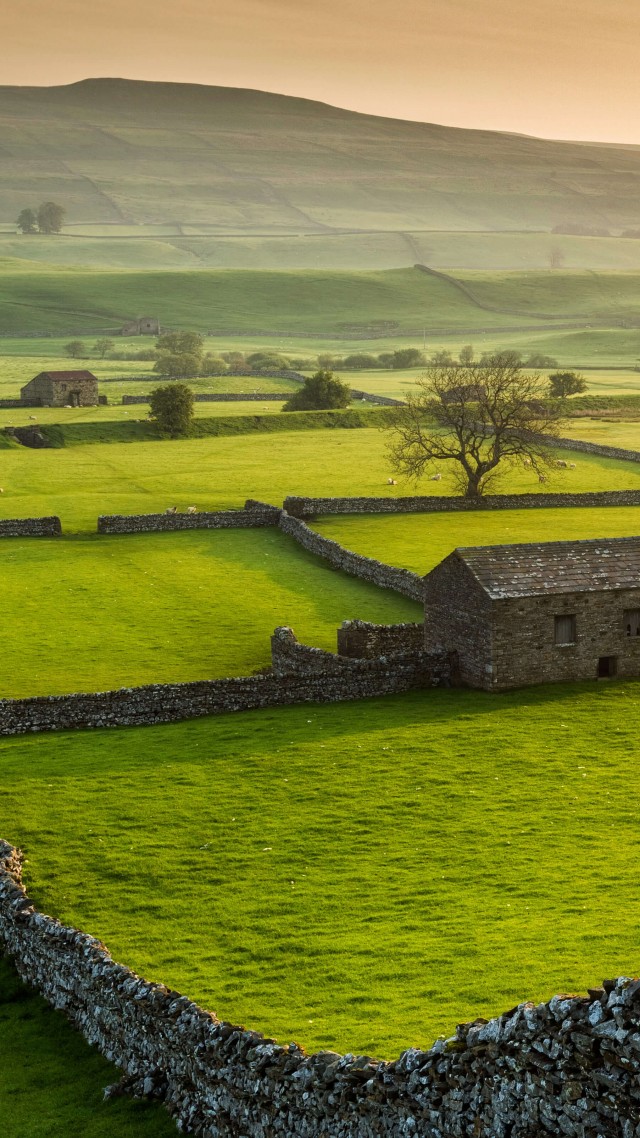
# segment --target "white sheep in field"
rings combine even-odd
[[[165,514],[170,515],[176,514],[177,512],[177,506],[171,506],[173,507],[169,507],[165,510]]]
[[[196,506],[192,505],[187,508],[187,514],[191,514],[192,515],[197,513],[198,511]]]
[[[392,478],[388,478],[387,483],[389,485],[397,485],[397,480],[396,480]]]
[[[526,467],[531,467],[532,463],[530,458],[524,458],[523,461],[523,465]]]
[[[555,465],[559,468],[562,468],[567,469],[568,467],[568,463],[564,460],[557,460]]]
[[[442,477],[441,473],[437,473],[433,475],[431,475],[429,480],[434,481],[440,481]]]
[[[574,463],[568,463],[569,469],[576,469],[576,464]]]
[[[547,476],[543,474],[539,474],[538,477],[538,482],[543,483],[547,482]]]

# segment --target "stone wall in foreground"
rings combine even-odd
[[[98,728],[157,724],[216,714],[309,702],[325,703],[353,700],[403,692],[440,682],[443,656],[425,658],[413,655],[403,659],[359,661],[360,667],[322,667],[316,674],[311,666],[299,669],[300,674],[259,674],[254,676],[169,684],[155,684],[103,692],[0,700],[0,736],[78,728]],[[306,649],[305,658],[310,653],[321,650]]]
[[[56,515],[48,517],[19,519],[6,519],[0,520],[0,537],[32,537],[57,536],[62,533],[61,521]]]
[[[348,550],[338,543],[319,534],[313,530],[302,520],[283,511],[280,518],[280,529],[289,535],[308,551],[321,557],[335,567],[347,573],[361,578],[383,588],[391,589],[420,603],[424,601],[424,586],[422,578],[408,570],[397,568]]]
[[[315,498],[300,496],[287,496],[283,505],[286,512],[295,518],[311,518],[321,515],[344,514],[369,514],[426,513],[462,511],[593,507],[640,506],[640,490],[627,490],[578,493],[536,493],[489,495],[477,500],[470,500],[457,496],[357,497],[333,497]]]
[[[448,1138],[540,1138],[544,1133],[579,1138],[639,1138],[640,1122],[640,979],[621,978],[589,991],[588,997],[556,996],[545,1004],[522,1003],[496,1019],[460,1025],[450,1039],[438,1041],[430,1050],[408,1049],[394,1063],[325,1051],[309,1056],[295,1043],[280,1045],[258,1033],[220,1020],[174,990],[144,980],[113,959],[100,941],[39,912],[21,885],[21,856],[3,840],[0,844],[0,944],[13,959],[20,975],[69,1019],[87,1040],[124,1072],[121,1083],[107,1089],[107,1097],[125,1091],[162,1100],[182,1131],[206,1138]]]

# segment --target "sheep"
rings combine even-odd
[[[530,458],[525,458],[524,457],[523,462],[524,467],[531,467],[532,463]]]
[[[574,463],[569,463],[568,465],[569,469],[576,469],[576,464]]]
[[[4,488],[0,487],[0,494],[3,494],[4,492]]]
[[[35,421],[37,417],[34,415],[30,415],[28,416],[29,420],[33,420]]]
[[[442,477],[441,473],[437,473],[433,475],[431,475],[429,480],[434,481],[440,481]]]
[[[194,505],[187,507],[187,514],[191,514],[192,515],[197,513],[198,511],[197,507]]]
[[[165,514],[170,515],[176,514],[177,512],[177,506],[171,506],[173,507],[169,507],[165,510]]]
[[[557,460],[555,465],[559,468],[564,468],[564,469],[568,468],[568,463],[564,460]]]
[[[391,477],[387,479],[387,484],[390,485],[396,485],[397,483],[397,481]]]
[[[547,476],[543,474],[538,474],[538,479],[539,483],[543,483],[547,482]]]

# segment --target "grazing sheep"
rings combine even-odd
[[[530,458],[524,458],[523,461],[523,465],[526,467],[531,467],[532,463]]]
[[[564,460],[557,460],[555,465],[559,468],[564,468],[564,469],[568,468],[568,463]]]
[[[538,474],[538,482],[543,483],[547,482],[547,476],[542,474]]]
[[[574,463],[568,463],[569,469],[576,469],[576,464]]]
[[[4,492],[4,488],[0,487],[0,494],[3,494]]]
[[[177,512],[177,506],[171,506],[173,507],[169,507],[165,510],[165,514],[170,515],[176,514]]]
[[[198,511],[196,506],[192,505],[187,508],[187,514],[196,514]]]
[[[37,417],[34,415],[29,415],[28,419],[29,418],[31,420],[36,420]]]
[[[396,480],[392,478],[388,478],[387,483],[389,485],[395,485],[397,484]]]
[[[429,480],[434,481],[440,481],[442,476],[441,473],[435,473],[437,474],[432,475]]]

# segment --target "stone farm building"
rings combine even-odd
[[[70,405],[79,407],[84,406],[95,406],[99,404],[98,379],[88,370],[70,370],[68,371],[51,371],[41,372],[22,388],[20,394],[21,400],[25,405],[58,407]]]
[[[473,687],[496,691],[533,684],[640,675],[640,537],[629,537],[456,549],[425,577],[425,649],[457,653],[461,681]]]
[[[161,330],[160,323],[158,319],[154,317],[144,316],[127,322],[121,329],[121,336],[154,335],[159,335]]]

